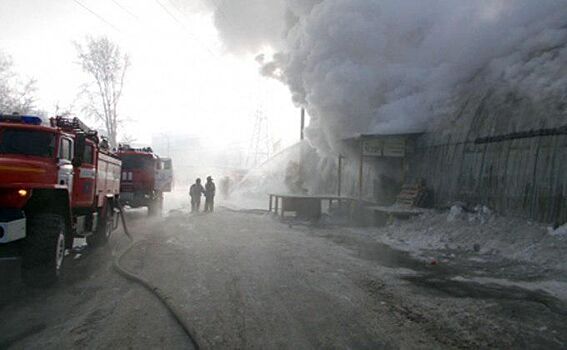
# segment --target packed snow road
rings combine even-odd
[[[144,212],[135,211],[128,214],[135,238],[148,240],[124,258],[126,267],[158,285],[166,292],[198,334],[202,348],[251,349],[278,348],[301,349],[338,348],[369,349],[392,348],[420,349],[505,348],[564,348],[567,344],[567,308],[564,300],[541,291],[474,281],[468,278],[484,266],[472,264],[470,260],[434,264],[386,246],[372,237],[339,227],[279,221],[258,211],[237,211],[219,208],[216,213],[191,215],[183,211],[172,211],[166,219],[147,219]],[[128,241],[119,233],[113,238],[112,249],[101,249],[68,259],[63,283],[49,290],[30,290],[23,287],[13,272],[18,263],[3,264],[1,288],[0,348],[29,349],[77,348],[191,348],[191,342],[154,297],[136,284],[124,280],[112,271],[111,262],[113,252],[124,248]]]

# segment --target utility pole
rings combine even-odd
[[[359,187],[358,192],[359,200],[362,200],[363,194],[363,180],[364,160],[364,140],[361,136],[360,139],[360,149],[359,170],[359,179],[358,183]]]
[[[303,108],[301,108],[301,116],[300,133],[300,140],[304,140],[304,136],[305,120],[305,109]]]
[[[343,159],[342,155],[339,154],[338,159],[338,182],[337,194],[340,198],[341,195],[342,181],[342,165]]]

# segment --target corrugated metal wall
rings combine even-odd
[[[567,136],[563,135],[512,140],[485,144],[476,144],[472,141],[440,144],[433,141],[431,137],[425,136],[420,140],[417,152],[411,162],[413,176],[424,178],[433,192],[436,205],[442,206],[458,200],[473,203],[482,203],[505,214],[527,217],[544,222],[567,222]]]
[[[564,131],[567,124],[564,105],[535,103],[527,99],[520,99],[502,91],[498,94],[490,93],[473,97],[466,102],[459,118],[449,126],[438,127],[436,131],[425,134],[418,139],[416,153],[410,158],[411,176],[425,179],[427,184],[432,190],[436,206],[444,206],[456,201],[463,201],[473,204],[484,204],[503,214],[530,218],[541,222],[562,223],[567,222],[567,135],[548,135],[544,132],[534,132],[543,129]],[[520,138],[516,137],[519,133],[531,131],[533,135],[524,135]],[[494,138],[486,143],[488,136]]]

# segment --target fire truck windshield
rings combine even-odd
[[[152,169],[154,166],[153,159],[148,157],[144,155],[125,155],[121,156],[122,164],[122,168],[130,170],[133,169]]]
[[[54,134],[47,132],[27,130],[11,129],[6,129],[0,132],[0,154],[10,154],[43,157],[53,157],[55,153],[56,138]]]

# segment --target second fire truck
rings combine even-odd
[[[120,191],[121,202],[133,208],[143,207],[147,207],[149,215],[157,215],[161,213],[163,205],[164,193],[172,191],[173,176],[171,159],[160,158],[150,147],[142,148],[133,148],[128,145],[120,145],[118,155],[122,162],[122,171]]]

